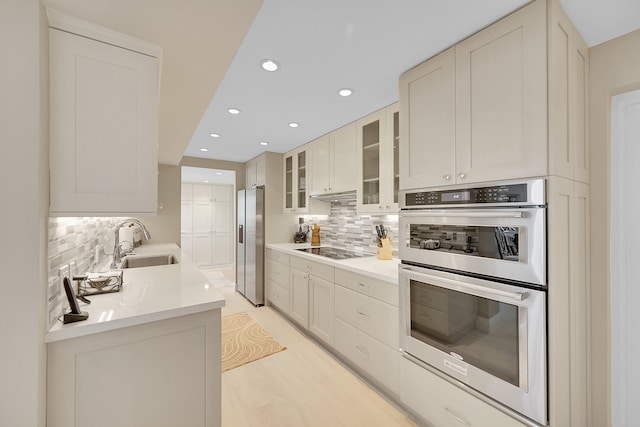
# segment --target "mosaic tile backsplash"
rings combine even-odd
[[[393,255],[397,257],[398,253],[398,215],[387,214],[383,215],[358,215],[356,211],[356,201],[337,201],[331,203],[330,215],[317,216],[313,215],[304,215],[305,222],[310,225],[317,223],[321,228],[320,234],[321,244],[329,244],[336,247],[375,253],[377,248],[377,237],[375,226],[383,224],[391,238],[393,247]]]
[[[62,313],[67,304],[59,277],[59,269],[72,262],[76,263],[75,271],[71,271],[69,275],[80,274],[91,271],[103,271],[108,267],[112,253],[114,227],[126,218],[100,217],[84,217],[80,218],[50,218],[48,236],[48,327],[50,327]],[[397,256],[398,240],[398,215],[357,215],[355,201],[342,201],[332,202],[330,215],[315,216],[311,215],[304,215],[306,223],[311,224],[318,223],[321,228],[321,243],[347,249],[365,251],[375,253],[377,245],[376,225],[383,224],[392,239],[394,257]],[[98,253],[98,263],[95,262],[96,248]]]
[[[48,287],[47,292],[48,302],[48,327],[50,327],[63,312],[63,307],[68,306],[59,277],[59,268],[72,262],[76,263],[75,271],[70,271],[71,275],[103,270],[109,262],[112,252],[114,227],[125,218],[113,217],[83,217],[81,218],[49,218],[48,243]],[[98,247],[98,263],[95,263],[96,249]]]

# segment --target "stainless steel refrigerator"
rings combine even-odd
[[[237,248],[237,290],[256,306],[264,305],[264,187],[260,186],[254,188],[238,191],[238,225]]]

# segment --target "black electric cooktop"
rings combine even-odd
[[[311,248],[302,248],[297,250],[312,254],[323,256],[333,259],[340,260],[362,257],[373,256],[373,254],[364,252],[359,252],[337,248],[329,247],[315,247]]]

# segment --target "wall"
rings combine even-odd
[[[151,234],[151,238],[148,243],[175,243],[179,245],[181,239],[180,230],[181,212],[180,205],[181,183],[181,167],[172,165],[158,164],[159,173],[158,180],[158,215],[138,218],[145,224]]]
[[[0,55],[3,65],[0,78],[0,195],[3,205],[0,211],[0,234],[3,243],[0,247],[0,265],[2,272],[2,297],[0,301],[0,395],[0,425],[15,427],[43,427],[45,423],[46,348],[44,342],[45,320],[47,216],[48,206],[48,34],[45,12],[38,0],[4,0],[0,17]]]
[[[633,32],[597,46],[590,49],[590,85],[591,197],[591,319],[592,342],[591,354],[592,396],[591,409],[592,425],[600,427],[611,426],[611,415],[610,398],[611,394],[610,371],[611,334],[616,332],[610,330],[610,232],[610,213],[609,209],[610,193],[610,119],[611,97],[617,94],[640,88],[640,29]]]
[[[319,224],[321,228],[321,244],[327,244],[351,250],[371,252],[376,252],[377,246],[377,235],[374,227],[382,223],[389,232],[392,239],[394,257],[398,255],[398,215],[357,215],[356,210],[356,201],[349,201],[331,202],[331,215],[304,215],[305,222],[311,225],[315,223]],[[310,243],[310,234],[308,239]]]
[[[113,231],[115,226],[125,218],[115,217],[66,217],[62,218],[50,218],[48,226],[48,250],[47,327],[48,329],[68,305],[59,277],[59,268],[73,261],[76,263],[76,271],[71,273],[71,275],[103,271],[107,268],[110,262],[114,242]],[[98,263],[94,263],[95,248],[99,249],[100,259]]]

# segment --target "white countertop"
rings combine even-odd
[[[204,275],[186,258],[181,256],[180,248],[174,244],[152,244],[141,246],[135,249],[135,255],[174,254],[179,260],[179,264],[124,269],[122,290],[116,293],[96,295],[87,297],[92,301],[89,305],[79,301],[81,310],[90,313],[87,320],[64,325],[61,321],[56,322],[45,336],[45,342],[52,342],[186,315],[221,308],[225,305],[225,298],[211,286]]]
[[[398,285],[398,266],[400,261],[397,257],[390,260],[378,260],[375,253],[370,256],[341,260],[337,260],[296,250],[311,247],[309,243],[303,243],[299,244],[293,243],[278,243],[276,244],[266,244],[267,248],[277,250],[290,255],[307,258],[312,260],[348,270],[360,274],[369,276],[383,280]],[[323,246],[331,246],[329,245],[320,245]]]

